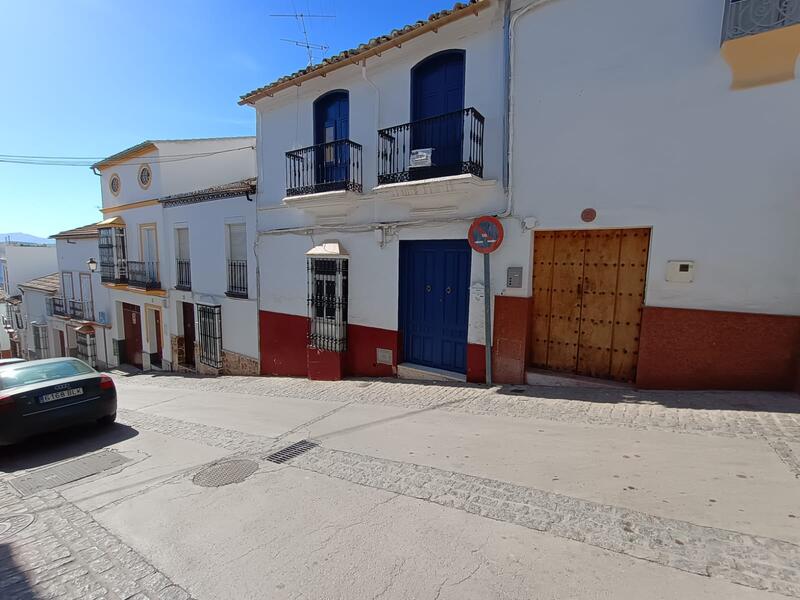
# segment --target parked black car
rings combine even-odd
[[[23,362],[0,367],[0,445],[10,445],[34,434],[56,430],[80,423],[97,421],[103,424],[112,424],[116,420],[117,400],[114,382],[109,376],[100,373],[82,361],[72,358],[56,358]]]

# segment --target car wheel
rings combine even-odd
[[[103,426],[109,426],[114,424],[116,420],[116,413],[112,413],[114,414],[107,415],[99,419],[98,423]]]

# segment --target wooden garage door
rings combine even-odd
[[[626,381],[635,379],[650,232],[648,229],[534,232],[533,306],[534,315],[529,350],[529,361],[536,367]]]

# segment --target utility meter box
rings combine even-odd
[[[666,277],[666,281],[673,282],[688,283],[693,282],[695,265],[694,266],[694,261],[673,261],[667,261]]]
[[[506,287],[511,288],[522,288],[522,282],[523,268],[519,266],[512,266],[507,268],[507,278]]]

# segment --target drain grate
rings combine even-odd
[[[72,460],[15,477],[7,481],[21,494],[27,496],[45,489],[50,489],[88,477],[98,474],[104,471],[118,467],[131,460],[114,451],[105,450],[81,458]]]
[[[205,468],[197,473],[192,480],[194,484],[204,487],[219,487],[242,482],[256,472],[259,464],[255,461],[247,459],[236,459],[220,462]]]
[[[0,542],[19,533],[32,524],[35,518],[33,514],[16,514],[0,517]]]
[[[266,460],[274,463],[281,464],[306,452],[318,446],[319,445],[308,440],[302,440],[298,442],[282,449],[266,457]]]

